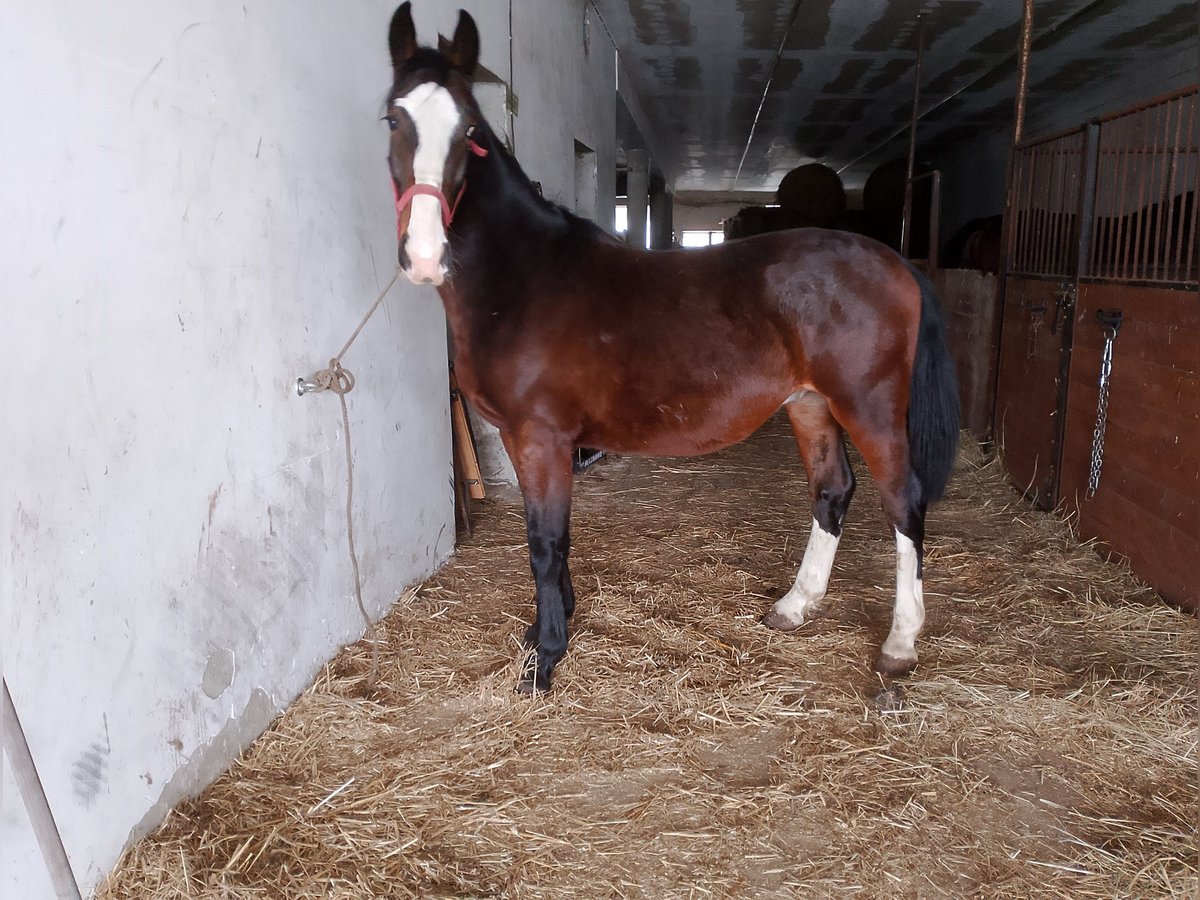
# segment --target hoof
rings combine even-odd
[[[551,684],[548,674],[534,667],[530,667],[517,683],[516,689],[517,693],[529,697],[533,697],[542,694],[550,694]]]
[[[911,673],[917,664],[917,658],[905,659],[894,657],[882,652],[875,661],[873,669],[878,673],[890,677],[900,677]]]
[[[551,691],[552,687],[550,680],[539,674],[531,678],[523,678],[519,680],[515,688],[516,693],[527,696],[535,696],[547,694]]]
[[[761,620],[762,624],[774,630],[785,632],[795,631],[805,623],[801,622],[795,622],[783,615],[773,610],[763,616]]]

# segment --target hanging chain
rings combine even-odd
[[[1099,383],[1099,393],[1096,423],[1094,429],[1088,484],[1086,496],[1089,500],[1093,498],[1099,486],[1103,461],[1104,444],[1108,412],[1110,381],[1114,343],[1122,321],[1121,310],[1102,311],[1097,311],[1097,318],[1105,327],[1105,342],[1102,354]]]

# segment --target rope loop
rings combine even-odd
[[[312,391],[317,392],[330,391],[339,395],[344,395],[350,392],[354,387],[356,382],[352,372],[342,366],[339,359],[335,357],[330,360],[329,367],[313,374],[312,379],[313,386]]]

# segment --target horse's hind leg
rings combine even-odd
[[[923,601],[922,562],[926,500],[919,480],[911,471],[906,420],[904,412],[889,408],[873,416],[869,410],[856,410],[854,415],[838,415],[863,456],[881,495],[882,506],[894,530],[896,543],[896,591],[892,626],[874,666],[877,672],[891,676],[905,675],[914,668],[918,659],[915,644],[925,618]]]
[[[536,588],[536,618],[526,634],[526,642],[536,649],[536,667],[532,676],[522,679],[517,688],[524,693],[538,693],[550,690],[553,670],[567,650],[567,618],[574,609],[574,594],[567,568],[572,474],[570,445],[544,436],[515,435],[502,430],[502,437],[515,469],[524,498],[530,562]]]
[[[813,393],[804,393],[792,399],[785,405],[807,473],[813,508],[813,520],[807,547],[794,585],[763,619],[765,625],[781,630],[791,630],[800,627],[825,595],[845,515],[855,490],[855,479],[849,463],[841,427],[832,416],[825,398]]]

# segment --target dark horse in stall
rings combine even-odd
[[[568,565],[573,450],[580,445],[638,455],[695,455],[714,451],[747,437],[782,406],[790,419],[809,478],[815,520],[795,584],[764,618],[765,625],[786,631],[800,627],[823,597],[855,481],[844,444],[846,433],[861,451],[882,495],[897,545],[897,589],[892,629],[874,665],[882,674],[903,675],[916,664],[915,639],[924,620],[921,559],[926,505],[941,494],[953,466],[958,432],[957,388],[937,305],[928,281],[895,252],[869,238],[817,228],[779,232],[701,250],[645,252],[630,247],[541,197],[482,117],[469,85],[480,52],[476,25],[464,12],[446,53],[418,46],[408,2],[395,12],[388,32],[394,77],[384,117],[391,129],[389,164],[396,192],[400,266],[412,281],[437,285],[453,333],[460,386],[484,418],[498,426],[524,496],[530,560],[536,587],[536,617],[525,638],[536,651],[535,667],[518,687],[525,692],[545,691],[567,646],[567,623],[576,605]]]

